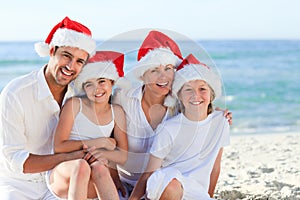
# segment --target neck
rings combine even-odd
[[[108,112],[106,111],[110,109],[110,104],[106,102],[100,103],[96,103],[92,101],[88,100],[88,103],[89,107],[93,108],[93,111],[94,109],[96,113],[103,113]]]
[[[67,86],[58,85],[55,81],[52,76],[46,73],[45,74],[45,78],[48,86],[55,100],[56,100],[60,107],[62,106],[62,104],[63,100],[68,88],[67,87]]]
[[[207,116],[207,111],[203,112],[205,111],[189,111],[185,110],[183,114],[187,117],[185,118],[187,118],[192,121],[201,121],[207,118],[208,114]]]
[[[155,93],[154,93],[148,89],[146,88],[144,88],[143,101],[149,105],[153,105],[157,104],[162,105],[164,104],[164,101],[166,96],[164,95],[159,95]]]

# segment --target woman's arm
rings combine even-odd
[[[210,177],[210,181],[209,190],[208,192],[211,198],[213,198],[214,192],[219,176],[221,168],[221,161],[223,150],[223,148],[220,149],[214,164]]]

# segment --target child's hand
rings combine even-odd
[[[116,140],[113,138],[106,138],[105,143],[105,144],[104,148],[108,150],[114,150],[116,147]]]

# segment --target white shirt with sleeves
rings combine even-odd
[[[17,78],[13,80],[5,87],[1,93],[0,110],[0,145],[1,149],[0,156],[0,177],[9,177],[24,180],[36,181],[38,182],[44,180],[44,173],[23,173],[23,166],[30,153],[42,155],[51,153],[53,141],[53,136],[59,117],[60,108],[51,93],[46,81],[44,74],[44,67],[25,75]],[[67,93],[65,97],[70,96]]]

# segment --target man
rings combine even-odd
[[[66,17],[52,29],[44,43],[39,43],[35,45],[37,53],[41,56],[50,56],[49,62],[39,70],[33,72],[13,80],[3,89],[0,99],[0,191],[1,199],[8,200],[47,199],[53,198],[47,189],[44,176],[45,171],[50,170],[58,164],[64,161],[82,158],[86,156],[87,149],[77,151],[70,153],[52,154],[52,148],[53,134],[58,121],[60,110],[65,101],[71,94],[71,88],[69,84],[75,79],[82,69],[89,57],[94,54],[96,48],[96,44],[91,35],[91,31],[83,25]]]

